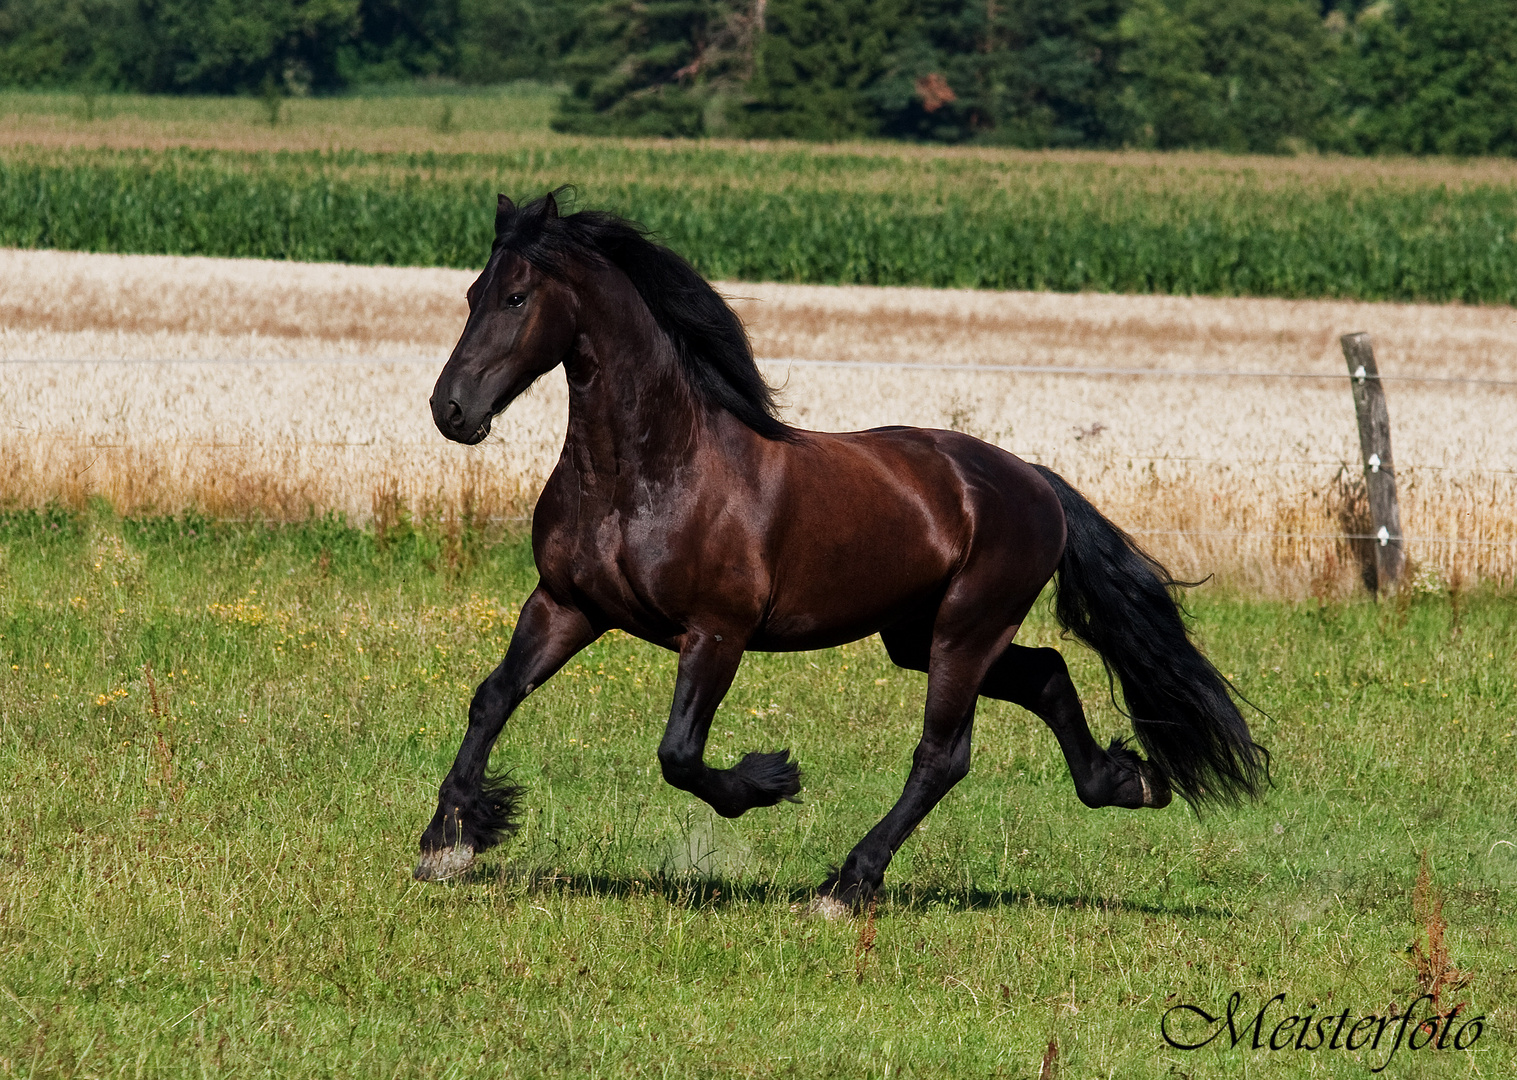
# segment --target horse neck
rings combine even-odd
[[[614,483],[628,472],[656,470],[661,464],[672,468],[689,459],[697,443],[707,435],[707,414],[689,387],[672,343],[659,327],[629,280],[618,271],[594,274],[595,289],[580,290],[580,335],[564,364],[569,392],[569,421],[565,450],[584,484]]]

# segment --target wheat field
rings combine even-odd
[[[1210,574],[1271,595],[1327,595],[1353,589],[1363,545],[1336,537],[1367,531],[1354,413],[1337,337],[1369,330],[1387,383],[1404,522],[1418,588],[1440,588],[1517,577],[1517,435],[1512,426],[1517,383],[1517,312],[1506,308],[723,283],[794,424],[836,431],[892,423],[959,428],[1058,469],[1182,575]],[[426,397],[463,321],[469,272],[8,250],[0,252],[0,498],[9,507],[78,506],[99,495],[125,514],[194,510],[222,517],[292,519],[333,510],[359,522],[400,515],[522,518],[561,449],[566,401],[561,374],[545,379],[501,418],[488,441],[470,449],[447,442],[432,428]],[[985,370],[995,365],[1151,372],[1077,375]],[[1403,381],[1409,378],[1487,380],[1482,383]],[[1325,377],[1258,378],[1259,373]]]

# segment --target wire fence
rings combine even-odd
[[[1386,543],[1387,539],[1375,534],[1341,533],[1252,532],[1229,530],[1176,530],[1139,528],[1126,531],[1134,535],[1217,536],[1258,539],[1325,540],[1347,540]],[[1517,540],[1510,541],[1418,536],[1403,536],[1395,538],[1396,543],[1424,543],[1454,545],[1465,545],[1502,548],[1517,547]]]
[[[907,361],[838,361],[795,358],[759,358],[760,363],[807,367],[841,368],[860,367],[957,372],[1022,374],[1075,377],[1156,377],[1169,378],[1338,381],[1352,378],[1344,372],[1243,371],[1214,369],[1048,365],[957,364]],[[1475,386],[1517,388],[1517,380],[1453,376],[1381,375],[1380,381],[1438,384],[1463,384]]]
[[[919,361],[821,360],[793,357],[756,357],[764,365],[845,369],[890,369],[972,373],[1042,375],[1061,377],[1152,377],[1169,378],[1338,381],[1351,378],[1345,372],[1248,371],[1206,369],[1099,366],[945,363]],[[314,359],[279,357],[263,359],[245,358],[21,358],[0,360],[0,365],[248,365],[308,365],[440,364],[447,358],[440,356],[340,357]],[[1376,376],[1383,382],[1460,385],[1486,387],[1517,388],[1517,380],[1459,376],[1382,375]]]
[[[1211,457],[1172,455],[1126,455],[1114,455],[1114,460],[1138,463],[1210,464],[1228,466],[1276,467],[1303,466],[1354,469],[1354,465],[1341,459]],[[326,448],[435,448],[441,444],[440,434],[437,439],[419,440],[370,439],[366,440],[327,440],[300,438],[297,445]],[[136,443],[102,441],[56,432],[34,430],[21,425],[7,425],[9,431],[34,439],[53,439],[88,449],[134,449]],[[1476,476],[1494,476],[1517,475],[1517,469],[1488,468],[1479,466],[1443,465],[1403,462],[1384,469],[1391,474],[1419,471],[1453,472]],[[157,446],[196,449],[250,449],[267,444],[265,440],[224,440],[168,439],[158,438],[151,441]],[[1023,456],[1033,459],[1038,456],[1024,452]]]
[[[1161,463],[1210,464],[1229,466],[1302,466],[1356,469],[1351,463],[1338,459],[1279,458],[1271,459],[1222,458],[1167,455],[1115,455],[1114,460],[1132,462]],[[297,445],[326,448],[435,448],[441,444],[440,434],[436,440],[324,440],[301,438]],[[1458,465],[1436,465],[1404,462],[1384,469],[1391,474],[1418,471],[1443,471],[1479,476],[1517,475],[1517,469],[1499,469]],[[55,439],[88,449],[133,449],[137,444],[83,439],[55,432],[34,431],[14,424],[10,430],[34,439]],[[175,439],[153,439],[155,446],[200,449],[250,449],[266,444],[261,440],[211,441]],[[1030,461],[1037,455],[1024,454]]]
[[[1083,378],[1130,378],[1352,381],[1347,372],[1247,371],[1208,369],[1096,366],[943,363],[911,361],[819,360],[795,357],[759,357],[757,362],[771,366],[836,369],[885,369],[977,374],[1026,375]],[[307,358],[280,357],[264,359],[211,357],[147,359],[25,358],[0,360],[0,367],[14,365],[204,365],[251,366],[274,365],[437,365],[446,358],[439,356]],[[1223,537],[1252,540],[1387,542],[1379,534],[1278,532],[1217,529],[1133,529],[1133,536]],[[1117,455],[1117,460],[1152,463],[1168,462],[1225,465],[1336,467],[1352,471],[1355,467],[1343,460],[1218,458],[1164,455]],[[1382,382],[1517,389],[1517,379],[1452,376],[1380,375]],[[346,440],[300,440],[299,445],[324,448],[409,448],[436,447],[436,441]],[[1400,536],[1396,543],[1506,548],[1517,548],[1517,540],[1472,539],[1437,536]],[[1409,463],[1402,462],[1396,471],[1444,471],[1476,476],[1517,476],[1517,469],[1509,469]],[[259,441],[169,440],[154,440],[157,445],[201,449],[249,449],[265,444]],[[74,444],[90,450],[131,449],[136,444],[73,439]],[[35,432],[16,426],[11,429],[33,438],[71,439],[62,433]],[[489,519],[502,522],[523,522],[531,517],[512,516]]]

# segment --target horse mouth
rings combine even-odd
[[[456,434],[444,431],[445,437],[463,445],[476,445],[484,440],[490,433],[493,420],[492,416],[487,415],[485,419],[472,432],[465,434]]]
[[[500,398],[493,402],[478,426],[471,434],[457,437],[457,441],[465,445],[476,445],[488,437],[491,431],[494,418],[505,410],[521,392],[508,390]]]

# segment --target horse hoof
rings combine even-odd
[[[468,871],[474,862],[474,850],[470,847],[463,845],[433,850],[424,853],[416,866],[413,876],[417,881],[448,881],[459,877]]]
[[[1145,763],[1139,767],[1139,778],[1142,784],[1143,800],[1143,806],[1147,808],[1161,809],[1169,805],[1172,799],[1172,792],[1168,783],[1161,780],[1156,777],[1151,778],[1149,766]]]
[[[818,894],[802,908],[797,905],[802,915],[809,918],[821,918],[830,922],[850,917],[853,909],[846,903],[830,894]]]
[[[1087,803],[1087,805],[1116,805],[1131,809],[1145,808],[1162,809],[1172,801],[1172,792],[1166,777],[1150,762],[1145,760],[1126,746],[1125,740],[1118,738],[1113,741],[1107,752],[1119,772],[1129,774],[1120,780],[1117,787],[1126,790],[1120,799],[1114,793],[1104,802]],[[1130,782],[1131,776],[1136,776],[1140,786],[1140,800],[1133,803]]]

